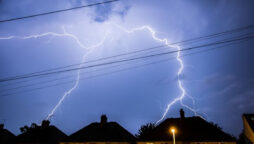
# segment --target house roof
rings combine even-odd
[[[175,138],[179,141],[191,141],[200,142],[204,141],[209,142],[220,142],[231,141],[235,141],[235,138],[228,134],[222,131],[216,124],[210,123],[199,117],[186,117],[182,118],[169,118],[162,122],[157,126],[140,141],[171,141],[173,138],[171,131],[170,133],[170,128],[173,127],[176,129]]]
[[[254,114],[243,114],[243,118],[244,116],[245,118],[253,132],[254,132]]]
[[[77,141],[79,142],[84,141],[97,142],[101,141],[116,142],[124,142],[122,141],[128,142],[135,141],[136,139],[134,136],[117,123],[115,122],[109,122],[103,121],[105,122],[98,123],[96,122],[89,125],[81,129],[73,134],[69,136],[68,141]]]
[[[54,126],[49,126],[45,127],[39,126],[39,127],[32,129],[29,130],[17,136],[16,142],[45,142],[56,143],[61,141],[66,138],[66,135],[64,133]]]
[[[13,140],[14,142],[15,136],[15,135],[11,133],[11,132],[6,129],[0,129],[0,143],[12,143]]]

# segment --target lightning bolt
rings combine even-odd
[[[194,115],[197,115],[201,117],[201,116],[197,114],[196,110],[187,105],[183,103],[183,100],[186,95],[186,91],[184,87],[180,78],[181,74],[183,73],[184,67],[184,63],[182,59],[181,58],[181,47],[177,45],[170,45],[169,40],[166,38],[160,38],[156,36],[156,32],[157,33],[151,26],[146,25],[139,27],[134,28],[129,30],[115,23],[108,23],[114,25],[121,29],[123,31],[129,34],[132,33],[139,31],[143,31],[145,30],[149,32],[154,40],[161,43],[165,44],[167,47],[172,48],[176,48],[177,50],[176,60],[177,60],[180,65],[180,66],[177,72],[177,83],[179,88],[181,92],[180,96],[179,96],[174,99],[169,103],[168,103],[166,108],[163,113],[162,116],[156,123],[157,124],[163,120],[166,116],[171,107],[178,102],[184,107],[185,107],[194,113]],[[191,99],[193,102],[194,104],[194,98],[189,95],[188,95]]]
[[[83,55],[82,59],[82,63],[80,64],[79,67],[80,68],[85,61],[86,57],[96,49],[94,48],[97,48],[103,45],[109,33],[107,32],[103,38],[100,42],[94,45],[90,46],[85,46],[78,37],[73,34],[67,32],[64,26],[62,27],[63,33],[48,32],[40,34],[36,34],[27,36],[16,36],[0,37],[0,40],[4,40],[19,39],[25,40],[28,39],[39,38],[48,36],[61,37],[65,37],[72,38],[77,44],[80,48],[87,50],[87,52]],[[46,119],[49,120],[54,114],[58,108],[62,103],[66,97],[72,93],[78,86],[80,81],[80,75],[81,69],[78,69],[76,80],[74,84],[70,89],[66,91],[52,110],[47,116]]]
[[[177,83],[181,94],[174,99],[172,100],[174,101],[169,102],[162,115],[162,117],[155,123],[157,124],[163,120],[166,116],[171,107],[178,102],[184,107],[185,107],[191,111],[196,115],[198,115],[195,109],[194,109],[187,105],[183,103],[183,99],[187,96],[194,102],[194,98],[189,95],[186,94],[186,91],[182,83],[182,81],[180,77],[183,72],[184,68],[184,63],[182,59],[181,58],[181,47],[177,45],[170,45],[169,40],[166,38],[160,38],[156,36],[157,32],[150,26],[146,25],[139,27],[134,28],[129,30],[115,23],[107,23],[105,24],[110,24],[118,27],[119,29],[128,34],[137,32],[138,31],[148,31],[151,35],[151,37],[156,41],[165,44],[167,47],[172,48],[176,48],[177,50],[176,59],[178,62],[180,66],[177,72]],[[88,51],[83,55],[82,59],[82,63],[84,63],[87,56],[91,53],[97,48],[103,45],[108,35],[108,32],[101,41],[96,44],[91,46],[87,46],[83,44],[79,38],[73,34],[67,32],[64,27],[62,27],[63,31],[63,33],[46,32],[46,33],[34,35],[24,36],[22,37],[18,36],[0,37],[0,40],[19,39],[27,39],[38,38],[48,36],[63,37],[67,37],[71,38],[76,42],[78,46],[86,50]],[[54,114],[58,108],[63,102],[65,98],[73,92],[78,86],[80,82],[80,74],[81,70],[78,70],[76,80],[73,86],[65,92],[58,102],[52,110],[47,116],[46,119],[51,119],[51,118]],[[83,65],[81,64],[78,66],[80,67]]]
[[[53,109],[49,114],[46,119],[49,120],[54,114],[57,109],[62,103],[66,97],[72,93],[78,86],[80,81],[80,75],[81,69],[79,69],[77,73],[76,81],[75,82],[74,86],[65,92],[64,94]],[[102,40],[98,43],[89,47],[88,49],[90,50],[84,55],[81,63],[79,66],[79,68],[82,67],[83,64],[82,63],[84,63],[86,59],[87,56],[91,53],[97,48],[103,45],[106,39],[108,34],[106,34]],[[75,37],[74,35],[71,36]]]
[[[79,46],[80,47],[86,49],[86,46],[82,44],[78,37],[72,34],[66,32],[64,25],[62,28],[63,29],[63,33],[48,32],[40,34],[36,34],[27,36],[12,36],[4,37],[0,37],[0,40],[4,40],[19,39],[25,40],[27,39],[31,39],[35,38],[34,39],[48,36],[61,37],[68,37],[74,39],[74,40]]]

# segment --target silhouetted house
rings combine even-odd
[[[20,129],[24,132],[22,134],[18,135],[16,140],[17,144],[30,144],[34,143],[38,144],[40,143],[53,144],[58,143],[63,140],[66,139],[67,136],[61,131],[57,128],[55,126],[49,125],[49,121],[45,121],[47,120],[43,121],[41,126],[38,126],[34,124],[30,127],[31,128],[25,127]]]
[[[115,143],[126,143],[126,144],[135,142],[136,140],[136,138],[130,133],[117,123],[115,122],[107,122],[107,117],[104,115],[102,115],[101,118],[101,122],[99,123],[96,122],[89,125],[85,127],[80,130],[69,136],[68,141],[70,142],[62,142],[65,143],[74,143],[76,142],[80,144],[80,142],[85,143],[94,143],[92,144],[101,143],[99,144],[108,143],[106,144]]]
[[[254,144],[254,114],[243,114],[242,119],[243,119],[244,131],[243,131],[245,143],[249,143],[252,144],[250,143]]]
[[[147,135],[140,139],[138,143],[143,144],[143,143],[164,144],[169,144],[173,142],[173,135],[170,129],[174,128],[175,130],[175,139],[177,144],[181,143],[188,144],[221,144],[235,144],[236,140],[231,135],[227,134],[221,130],[218,126],[212,123],[209,123],[203,119],[199,117],[186,117],[184,116],[184,112],[182,109],[180,112],[181,117],[179,118],[169,118],[163,121],[150,132]]]
[[[15,136],[15,135],[11,133],[11,132],[6,129],[4,129],[4,125],[2,124],[0,124],[0,144],[10,144],[14,142]]]

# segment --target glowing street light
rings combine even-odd
[[[175,135],[176,129],[175,128],[171,128],[170,131],[172,132],[173,136],[173,144],[175,144]]]

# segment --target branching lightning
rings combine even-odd
[[[161,118],[155,123],[157,124],[163,120],[166,116],[171,107],[178,102],[183,106],[190,110],[196,115],[197,115],[197,113],[195,109],[183,103],[183,98],[184,100],[185,96],[189,96],[193,102],[194,104],[194,98],[186,94],[186,91],[182,83],[181,76],[183,72],[184,68],[184,63],[182,59],[181,58],[181,47],[177,45],[170,45],[169,40],[166,38],[160,38],[156,36],[156,31],[151,27],[147,25],[146,25],[139,27],[134,28],[129,30],[117,24],[113,23],[107,23],[118,27],[119,29],[128,34],[137,32],[138,31],[148,31],[151,35],[152,38],[156,41],[164,44],[170,48],[176,48],[178,51],[176,55],[176,59],[180,66],[177,72],[177,84],[181,93],[180,95],[167,104],[167,106],[164,111]],[[77,44],[77,45],[83,49],[87,50],[85,54],[83,55],[82,59],[82,63],[85,62],[87,56],[97,48],[103,45],[108,35],[107,33],[102,40],[96,44],[91,46],[85,46],[77,36],[73,34],[67,32],[63,26],[63,33],[48,32],[46,33],[36,35],[22,36],[24,37],[18,36],[0,37],[0,40],[21,39],[28,39],[44,37],[48,36],[61,37],[68,37],[74,40]],[[46,119],[50,119],[54,114],[58,108],[63,102],[65,98],[69,95],[78,87],[80,80],[80,71],[82,70],[78,70],[77,73],[76,80],[74,84],[69,90],[65,91],[63,95],[55,106],[52,110],[47,116]],[[83,65],[81,64],[78,66],[80,67]]]
[[[81,69],[79,69],[77,73],[76,81],[73,87],[66,91],[59,101],[58,102],[57,104],[49,114],[46,119],[50,119],[54,114],[57,109],[62,103],[66,97],[72,93],[78,86],[80,81],[80,75]],[[85,61],[87,56],[94,51],[94,49],[103,45],[106,39],[108,34],[106,34],[102,40],[102,41],[97,44],[93,45],[88,48],[90,50],[83,56],[81,64],[82,63],[86,62]],[[82,67],[82,64],[81,65],[80,63],[79,68]],[[73,35],[72,35],[70,36],[77,37]],[[76,42],[80,42],[79,40]]]
[[[78,38],[79,37],[77,37],[74,35],[67,33],[64,27],[62,27],[63,29],[63,33],[48,32],[40,34],[25,36],[14,36],[4,37],[0,37],[0,40],[4,40],[17,39],[23,39],[23,40],[35,38],[39,38],[48,36],[61,37],[69,37],[75,40],[76,43],[82,48],[86,49],[86,46],[83,45]]]
[[[167,104],[167,106],[163,113],[162,117],[155,123],[157,124],[163,120],[166,116],[169,110],[170,110],[172,106],[178,102],[180,102],[180,104],[190,110],[196,115],[198,115],[195,109],[194,109],[187,105],[183,103],[183,100],[186,95],[186,91],[185,88],[184,88],[181,80],[180,77],[182,73],[184,68],[184,64],[182,59],[181,58],[181,47],[177,45],[170,45],[169,40],[166,38],[160,38],[156,36],[156,31],[151,27],[147,25],[146,25],[139,27],[134,28],[130,30],[127,29],[117,24],[113,23],[113,25],[115,25],[125,32],[128,33],[133,33],[137,31],[147,30],[151,35],[152,37],[155,41],[163,43],[170,48],[176,48],[178,52],[177,51],[176,59],[180,65],[180,66],[177,73],[177,80],[178,86],[181,92],[180,96],[176,97],[174,100]],[[191,99],[193,102],[194,104],[194,98],[189,95],[188,95]]]
[[[25,40],[28,39],[44,37],[48,36],[61,37],[67,37],[71,38],[76,42],[78,46],[88,51],[83,55],[82,62],[83,63],[84,63],[87,56],[94,51],[94,49],[103,45],[108,35],[108,33],[103,37],[102,41],[101,41],[97,44],[90,46],[85,46],[76,35],[69,33],[66,31],[64,26],[61,28],[63,29],[63,33],[48,32],[40,34],[31,35],[27,36],[16,36],[0,37],[0,40],[4,40],[19,39]],[[48,115],[46,118],[48,120],[53,116],[55,112],[62,103],[66,97],[72,93],[78,86],[80,81],[80,74],[81,68],[79,71],[78,69],[76,80],[74,84],[70,89],[66,91],[52,110]],[[78,66],[80,67],[83,65],[81,64]]]

